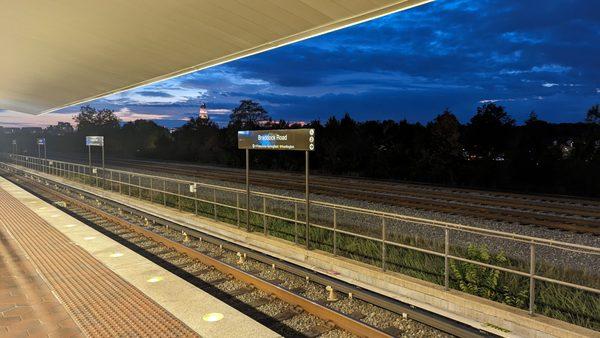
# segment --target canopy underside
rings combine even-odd
[[[226,62],[428,2],[429,0],[190,0],[167,1],[161,0],[97,0],[22,1],[3,1],[0,13],[0,108],[32,114],[41,114],[161,80]]]

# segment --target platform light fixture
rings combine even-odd
[[[205,321],[210,322],[215,322],[223,319],[224,317],[225,316],[221,313],[207,313],[201,318]]]

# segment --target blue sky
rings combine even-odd
[[[242,99],[258,100],[274,118],[293,121],[318,119],[325,120],[332,115],[340,116],[346,112],[358,119],[389,119],[428,122],[447,107],[466,123],[478,105],[489,101],[503,105],[517,121],[523,121],[533,109],[541,118],[555,122],[581,121],[589,107],[600,101],[600,0],[550,0],[544,1],[510,0],[440,0],[426,5],[233,62],[94,101],[92,106],[113,108],[125,120],[147,117],[168,126],[181,124],[188,116],[196,113],[201,102],[206,102],[211,117],[219,123],[226,123],[230,111]],[[53,114],[52,118],[68,120],[78,106]]]

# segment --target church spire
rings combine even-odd
[[[206,108],[206,104],[204,103],[202,103],[200,107],[199,114],[199,118],[202,119],[208,119],[208,113]]]

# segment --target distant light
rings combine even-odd
[[[215,322],[220,320],[224,318],[224,315],[220,313],[207,313],[209,314],[205,314],[202,318],[204,321],[211,322]]]
[[[162,278],[164,277],[155,276],[150,278],[147,281],[147,282],[152,283],[156,283],[164,279]]]
[[[97,237],[93,236],[92,236],[83,237],[85,238],[83,239],[87,241],[95,239]]]
[[[116,252],[112,254],[111,253],[110,257],[115,258],[123,256],[123,253],[117,252]]]

